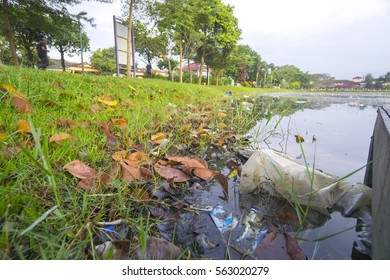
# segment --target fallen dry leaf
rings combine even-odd
[[[128,126],[127,121],[126,123],[125,119],[121,118],[123,119],[111,119],[112,122],[115,127],[120,128],[124,128]]]
[[[114,162],[108,167],[108,169],[104,172],[100,175],[100,176],[87,178],[82,180],[78,183],[77,188],[86,189],[86,190],[90,190],[94,189],[100,191],[112,184],[117,176],[118,176],[119,171],[119,167],[118,163]]]
[[[0,131],[0,141],[6,139],[8,135],[6,132],[4,132]]]
[[[29,124],[26,120],[22,119],[21,118],[18,122],[18,131],[20,134],[31,133],[31,129]]]
[[[97,104],[93,104],[90,109],[91,113],[94,114],[98,113],[100,111],[104,109],[100,106],[100,105],[96,103]]]
[[[144,257],[142,254],[142,250],[139,248],[136,250],[132,258],[135,259],[161,260],[172,260],[180,258],[181,254],[180,250],[177,246],[170,242],[164,239],[160,238],[152,237],[148,237],[146,247],[146,254]]]
[[[56,124],[58,128],[59,127],[65,127],[74,128],[77,124],[76,122],[70,119],[67,119],[66,118],[58,120]]]
[[[142,188],[135,188],[130,191],[131,196],[138,200],[143,201],[148,201],[150,197],[148,192]]]
[[[109,123],[104,122],[100,122],[99,124],[103,130],[104,134],[105,132],[107,143],[107,147],[111,149],[116,147],[118,142],[116,138],[112,135],[109,127]]]
[[[60,82],[59,81],[55,81],[53,84],[54,89],[55,88],[64,89],[64,88]]]
[[[303,137],[299,135],[294,135],[296,139],[296,143],[301,143],[305,141]]]
[[[154,168],[157,173],[165,179],[168,180],[173,180],[173,182],[185,182],[191,179],[192,177],[182,171],[168,166],[164,166],[157,163],[155,165],[154,163]]]
[[[128,164],[127,165],[128,161],[122,160],[120,163],[122,167],[121,171],[122,175],[122,180],[129,181],[140,180],[143,178],[139,167],[138,169],[136,166],[132,166]],[[131,161],[130,162],[131,164]]]
[[[132,101],[129,99],[124,100],[121,104],[121,106],[126,107],[128,107],[132,105]]]
[[[32,113],[33,109],[32,105],[25,99],[21,97],[17,96],[13,96],[12,99],[12,104],[14,107],[19,113],[28,114]]]
[[[0,84],[0,89],[1,89],[7,92],[11,93],[15,93],[17,92],[17,88],[14,86],[7,84]]]
[[[181,127],[181,131],[185,131],[191,128],[192,127],[192,123],[187,123],[189,124],[186,124]]]
[[[93,178],[98,176],[98,172],[92,168],[82,162],[78,160],[74,160],[63,167],[69,172],[76,177],[80,179]]]
[[[97,101],[109,106],[116,106],[118,105],[118,101],[117,100],[113,100],[108,96],[104,95],[106,96],[103,96],[96,98]]]
[[[187,168],[184,170],[187,174],[187,170],[192,170],[191,171],[191,173],[192,173],[196,176],[206,181],[212,180],[215,175],[220,174],[218,173],[220,172],[216,171],[206,168],[194,168],[190,167],[187,169]]]
[[[120,161],[126,158],[127,155],[127,151],[125,151],[121,150],[123,151],[118,151],[113,154],[112,157],[114,160],[119,162]]]
[[[166,134],[164,133],[160,133],[162,132],[158,133],[154,135],[151,136],[151,140],[156,144],[161,144],[162,141],[166,138]]]
[[[57,147],[61,145],[65,142],[70,139],[72,139],[72,136],[69,134],[64,132],[60,132],[60,133],[52,135],[49,140],[49,142],[53,147]]]
[[[225,200],[229,201],[230,199],[228,192],[228,181],[224,175],[219,173],[214,176],[214,179],[218,181],[222,188],[225,196]]]

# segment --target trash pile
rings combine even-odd
[[[205,259],[308,259],[307,255],[301,248],[302,240],[297,240],[293,235],[298,231],[305,232],[323,225],[329,220],[331,211],[338,211],[345,217],[353,217],[357,219],[357,237],[355,249],[370,257],[371,189],[361,184],[352,184],[340,181],[335,177],[316,170],[310,170],[287,156],[271,150],[261,150],[252,152],[248,160],[242,153],[220,163],[208,164],[214,166],[223,166],[219,175],[226,178],[227,184],[221,188],[221,181],[218,176],[206,181],[195,177],[185,183],[175,183],[170,180],[163,181],[158,188],[153,190],[152,195],[156,198],[157,204],[150,200],[146,206],[158,228],[160,234],[159,238],[147,237],[147,254],[139,249],[132,250],[131,258],[172,259],[182,258]],[[114,241],[105,240],[100,236],[101,243],[94,248],[104,257],[112,253],[118,258],[125,258],[129,244],[115,238],[114,234],[126,235],[130,226],[121,224],[120,226],[104,225],[103,236],[109,235]],[[296,204],[310,207],[306,218],[303,223],[296,211]]]

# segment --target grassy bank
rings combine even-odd
[[[259,93],[258,89],[227,87],[222,88],[173,83],[165,81],[148,79],[133,79],[97,76],[85,76],[0,66],[0,186],[0,222],[2,229],[0,235],[0,259],[89,259],[100,258],[95,249],[95,239],[102,231],[102,223],[121,219],[126,221],[130,229],[126,236],[130,241],[130,251],[136,250],[143,242],[145,235],[153,235],[153,225],[145,222],[150,215],[146,205],[155,203],[152,186],[157,186],[162,179],[153,168],[153,164],[167,156],[196,156],[201,158],[208,146],[213,145],[220,148],[226,140],[237,142],[240,135],[247,131],[253,120],[251,114],[241,101],[243,94],[249,95]],[[131,174],[124,179],[118,157],[137,152],[147,159],[137,166],[137,170],[148,170],[148,176],[134,179],[137,175]],[[80,176],[69,171],[69,163],[79,161],[98,174],[93,178],[86,176],[86,181]],[[227,96],[224,91],[233,91],[233,96]]]

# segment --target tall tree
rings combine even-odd
[[[17,56],[16,52],[16,48],[12,29],[10,21],[10,13],[9,9],[8,0],[2,0],[2,10],[5,26],[6,35],[8,39],[11,52],[13,60],[14,65],[19,66],[18,56]]]
[[[116,70],[115,54],[115,50],[114,47],[109,47],[111,48],[99,49],[93,52],[91,57],[90,59],[92,64],[94,68],[98,69],[103,72],[107,72],[114,73]]]
[[[200,64],[199,71],[199,79],[198,83],[201,84],[201,79],[206,57],[211,53],[214,47],[218,46],[224,48],[231,48],[231,52],[236,45],[241,35],[241,31],[238,27],[238,21],[233,14],[233,6],[222,4],[221,0],[212,0],[208,1],[198,0],[193,0],[194,6],[197,12],[195,18],[195,26],[201,33],[202,44],[198,51],[198,60]]]

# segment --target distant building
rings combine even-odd
[[[85,73],[89,73],[100,74],[101,72],[102,71],[93,68],[91,64],[87,63],[83,63],[84,67],[84,71]],[[78,64],[74,64],[67,68],[67,72],[68,71],[72,73],[81,73],[82,71],[82,64],[80,63]]]
[[[197,76],[199,75],[200,65],[200,64],[195,63],[191,63],[191,64],[184,66],[182,69],[183,72],[188,72],[189,70],[194,74]],[[202,74],[202,76],[207,76],[207,65],[203,65]]]
[[[364,78],[359,76],[355,77],[352,79],[353,82],[360,83],[364,82]]]

